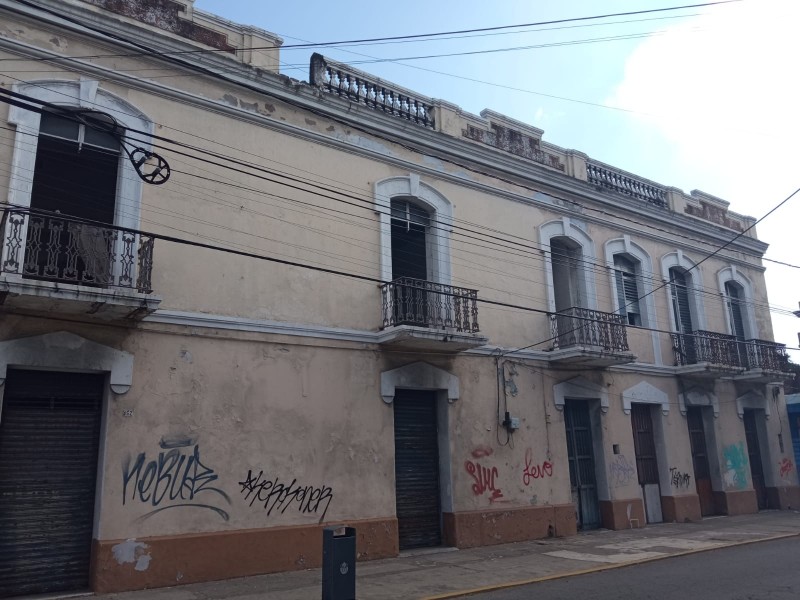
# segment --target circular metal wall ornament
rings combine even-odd
[[[140,178],[147,183],[155,185],[161,185],[167,182],[171,174],[171,170],[167,160],[155,153],[148,151],[143,148],[139,147],[129,150],[123,141],[123,147],[131,162]],[[147,163],[153,159],[154,163]]]

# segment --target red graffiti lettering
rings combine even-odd
[[[532,480],[547,477],[551,477],[553,473],[552,465],[549,461],[545,461],[539,465],[540,464],[533,464],[533,458],[532,451],[530,448],[526,450],[525,459],[525,467],[523,473],[523,482],[526,486],[530,484]]]
[[[502,491],[496,487],[495,479],[498,475],[498,469],[495,467],[483,467],[479,464],[468,460],[465,463],[465,469],[470,474],[474,481],[471,487],[476,496],[482,495],[488,491],[492,492],[489,498],[490,504],[503,497]]]
[[[780,470],[780,477],[784,479],[788,478],[789,474],[793,471],[794,466],[791,460],[785,457],[779,464]]]
[[[487,457],[493,454],[493,448],[486,446],[478,446],[471,453],[474,458],[478,459],[482,458]]]

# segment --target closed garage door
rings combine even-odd
[[[397,389],[394,402],[396,501],[399,536],[399,546],[401,550],[424,547],[439,546],[441,542],[441,521],[439,479],[439,459],[437,429],[436,392]]]
[[[103,375],[9,370],[0,419],[0,597],[88,589],[103,386]]]

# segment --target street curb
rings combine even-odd
[[[550,581],[571,577],[627,567],[634,565],[728,548],[795,537],[800,537],[800,532],[795,533],[779,534],[773,536],[730,543],[713,547],[688,550],[662,556],[652,557],[621,563],[607,564],[574,571],[569,571],[542,576],[534,578],[452,592],[423,597],[419,600],[443,600],[457,598],[482,593],[512,588],[541,582]]]

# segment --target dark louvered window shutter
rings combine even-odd
[[[637,280],[636,270],[634,262],[621,255],[615,255],[614,259],[616,288],[620,314],[626,317],[628,324],[638,326],[642,324],[639,299],[640,295]]]
[[[727,297],[727,304],[731,322],[732,333],[737,339],[745,341],[745,332],[742,308],[741,305],[741,292],[739,286],[730,281],[725,283],[725,289]]]
[[[669,272],[670,275],[673,307],[675,317],[676,325],[681,333],[692,333],[694,329],[691,314],[687,278],[684,272],[676,268],[671,268]]]

